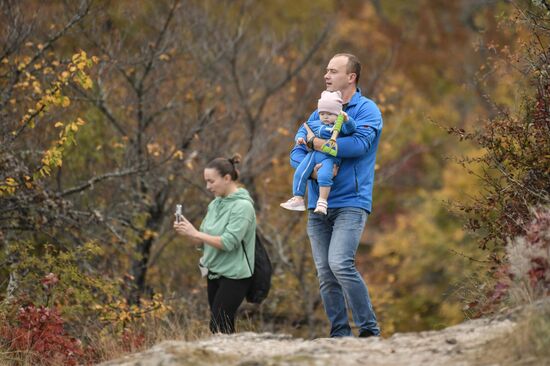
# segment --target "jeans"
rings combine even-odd
[[[352,332],[348,321],[347,306],[351,309],[353,321],[358,328],[360,333],[367,331],[376,336],[381,335],[370,299],[367,287],[355,266],[355,256],[368,214],[364,209],[351,207],[329,209],[326,216],[309,211],[307,229],[311,244],[313,256],[320,284],[320,292],[326,313],[331,324],[330,337],[352,336]]]

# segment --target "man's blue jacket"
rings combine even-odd
[[[376,154],[383,125],[381,113],[375,102],[361,95],[360,89],[357,90],[344,110],[350,118],[354,120],[356,127],[356,132],[349,136],[341,137],[337,139],[338,150],[337,157],[343,159],[330,193],[328,201],[328,208],[356,207],[363,208],[370,213],[372,209],[372,192],[373,188]],[[319,194],[319,186],[315,180],[309,179],[308,184],[308,209],[315,209]],[[297,167],[307,154],[307,148],[303,145],[295,145],[290,154],[290,163],[293,168]],[[320,119],[317,110],[311,114],[308,121]],[[303,133],[304,126],[297,133]]]

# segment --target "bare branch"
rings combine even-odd
[[[146,171],[147,169],[141,167],[129,169],[104,174],[96,177],[91,178],[85,183],[79,186],[68,189],[62,192],[59,196],[65,197],[77,193],[81,192],[89,188],[93,188],[94,184],[111,178],[127,176]]]

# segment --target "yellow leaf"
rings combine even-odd
[[[49,167],[47,165],[43,166],[40,170],[40,173],[43,177],[48,176],[49,176],[51,171]]]
[[[290,134],[287,129],[281,127],[280,126],[277,130],[278,133],[284,136],[289,136]]]
[[[62,107],[68,107],[70,104],[70,99],[68,97],[64,97],[62,103]]]
[[[155,232],[148,229],[147,229],[144,234],[144,239],[147,240],[155,237],[159,234]]]
[[[56,122],[54,126],[54,127],[59,128],[59,127],[63,127],[65,125],[61,122]]]
[[[81,83],[83,88],[87,89],[91,89],[93,85],[93,83],[91,79],[89,77],[85,76],[84,78],[83,76]]]

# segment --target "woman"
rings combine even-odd
[[[202,243],[204,251],[199,263],[201,270],[207,277],[207,291],[211,314],[210,329],[213,333],[235,333],[235,315],[239,306],[245,297],[251,283],[252,270],[254,267],[256,220],[253,202],[247,190],[238,186],[239,173],[235,166],[240,162],[240,155],[236,155],[231,159],[217,158],[208,163],[204,170],[204,177],[207,189],[215,195],[215,199],[209,203],[206,215],[198,231],[185,217],[179,222],[174,223],[174,227],[178,234],[188,237],[194,243]]]

